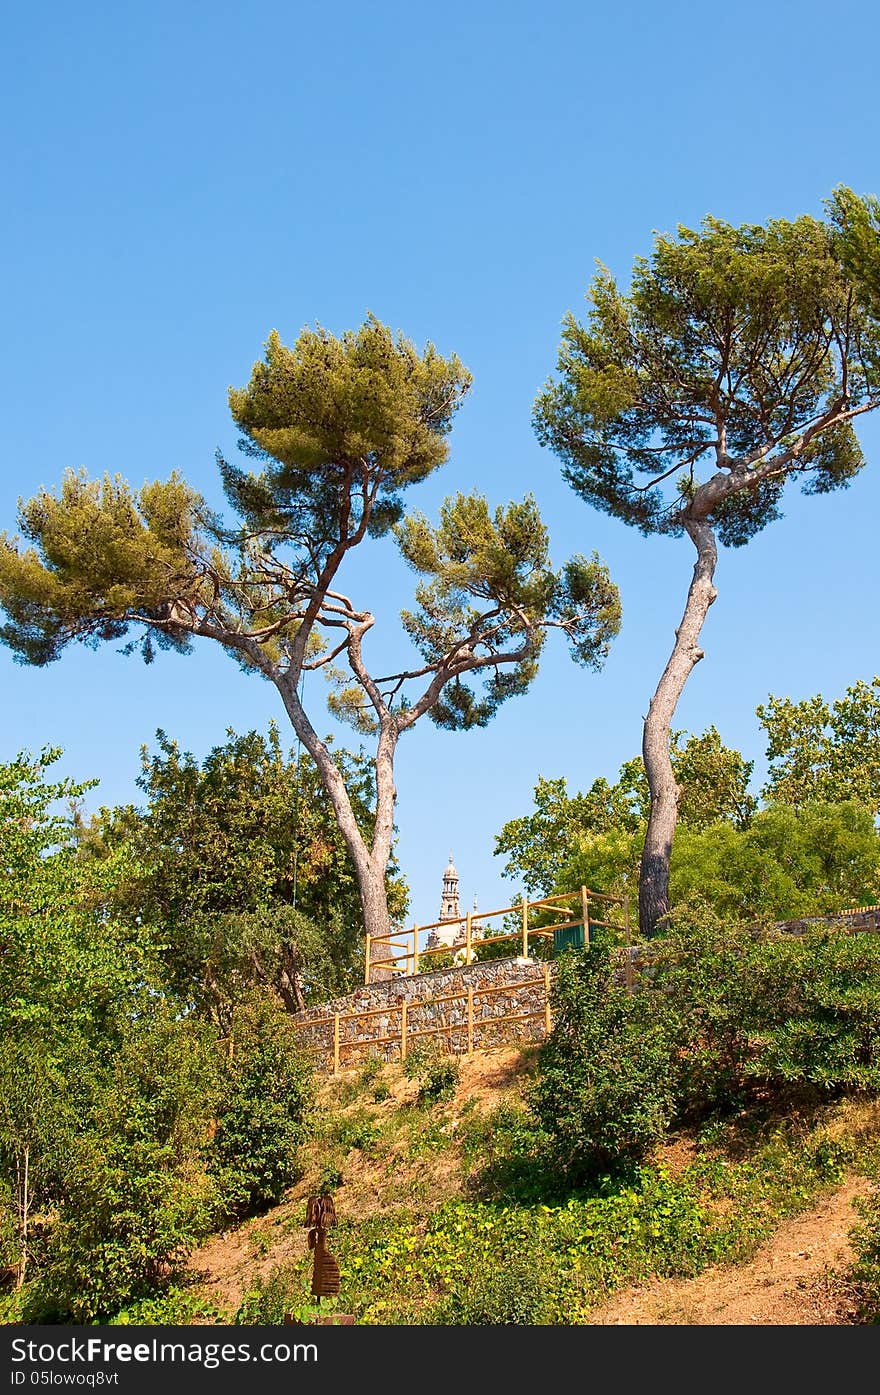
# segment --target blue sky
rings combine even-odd
[[[680,3],[411,4],[104,4],[84,3],[16,6],[4,17],[2,269],[0,526],[14,531],[17,498],[57,482],[65,466],[123,473],[136,486],[176,468],[216,503],[215,448],[235,452],[225,392],[244,383],[272,327],[288,342],[308,323],[339,332],[373,313],[415,340],[459,353],[476,380],[453,432],[450,463],[410,498],[432,516],[445,494],[476,487],[502,504],[533,490],[550,528],[555,558],[598,548],[622,590],[624,626],[603,674],[587,675],[551,643],[538,682],[483,730],[453,736],[423,724],[402,741],[397,764],[399,851],[418,921],[436,917],[445,858],[454,850],[464,898],[490,910],[511,897],[492,846],[502,823],[529,808],[536,777],[565,774],[576,790],[638,752],[642,718],[673,639],[693,561],[687,540],[647,540],[580,503],[530,428],[531,401],[554,366],[563,313],[579,310],[597,257],[625,280],[635,255],[650,252],[652,233],[713,214],[736,223],[816,213],[836,183],[878,194],[877,8],[866,0],[743,3],[712,8]],[[859,427],[869,464],[849,490],[825,499],[791,498],[784,517],[742,551],[722,553],[701,662],[679,706],[677,724],[697,732],[712,722],[764,772],[764,750],[754,708],[770,694],[834,696],[880,670],[875,561],[880,478],[880,421]],[[200,757],[234,730],[285,722],[276,692],[204,644],[192,658],[161,654],[150,669],[113,651],[72,650],[47,670],[23,669],[0,651],[0,760],[50,742],[64,747],[64,773],[101,779],[93,804],[134,799],[140,747],[161,727]],[[378,617],[373,653],[396,653],[397,611],[410,600],[411,578],[387,542],[356,562],[351,585]],[[319,730],[332,731],[319,679],[305,693]]]

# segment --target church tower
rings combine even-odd
[[[459,920],[461,915],[459,901],[459,878],[454,863],[452,853],[450,853],[449,863],[444,873],[440,913],[438,918],[440,921]]]
[[[438,919],[441,923],[430,931],[425,946],[430,949],[456,945],[465,939],[465,932],[459,900],[459,877],[451,854],[443,878],[440,913]]]

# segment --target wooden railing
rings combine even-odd
[[[348,1012],[336,1012],[321,1018],[313,1018],[302,1024],[303,1031],[333,1024],[332,1073],[337,1075],[342,1067],[343,1054],[354,1048],[365,1054],[376,1047],[398,1046],[397,1060],[406,1061],[413,1039],[425,1037],[445,1037],[449,1054],[466,1054],[452,1050],[451,1042],[454,1037],[465,1038],[467,1055],[473,1055],[475,1033],[481,1029],[493,1029],[503,1024],[541,1019],[544,1033],[548,1035],[551,1029],[550,990],[550,964],[543,963],[540,974],[531,978],[505,982],[476,989],[472,987],[426,999],[419,999],[409,1003],[405,999],[371,1009]],[[544,999],[542,1006],[523,1012],[509,1013],[482,1018],[475,1016],[476,1001],[500,992],[512,993],[543,985]],[[411,1015],[455,1002],[466,1002],[466,1013],[462,1021],[415,1028],[410,1025]],[[343,1024],[350,1021],[361,1022],[376,1015],[398,1019],[397,1029],[374,1037],[343,1040]]]
[[[519,946],[522,958],[529,958],[529,939],[552,937],[556,931],[584,925],[584,943],[589,944],[591,928],[603,927],[623,933],[626,945],[630,944],[629,898],[605,896],[582,885],[578,890],[477,914],[472,912],[455,919],[414,926],[410,930],[382,936],[366,936],[365,984],[370,984],[373,968],[408,977],[423,972],[426,959],[452,954],[458,963],[472,964],[477,948],[506,941]],[[520,917],[521,925],[517,930],[490,935],[474,935],[474,923],[515,914]],[[459,937],[451,944],[420,948],[419,936],[442,927],[445,931],[456,926],[460,929]],[[373,947],[380,944],[402,952],[374,960]],[[538,913],[541,919],[554,915],[562,915],[563,919],[546,925],[533,923],[533,913]],[[615,906],[621,908],[622,921],[615,922],[607,918]],[[593,905],[598,905],[601,915],[590,914]]]

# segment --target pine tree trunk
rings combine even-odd
[[[647,937],[655,934],[669,913],[669,873],[672,845],[677,823],[680,791],[674,776],[670,755],[672,718],[686,681],[692,670],[703,656],[698,640],[706,615],[717,594],[713,581],[718,553],[712,528],[704,521],[687,521],[685,527],[697,550],[697,559],[675,645],[653,696],[644,726],[642,751],[650,792],[650,813],[639,873],[639,931]]]
[[[325,743],[318,737],[299,701],[295,682],[285,675],[277,684],[294,729],[313,760],[333,806],[337,822],[353,863],[363,916],[365,934],[371,938],[391,934],[391,929],[385,880],[393,835],[393,818],[396,793],[393,782],[393,760],[398,734],[394,720],[389,721],[380,733],[375,766],[376,782],[376,818],[372,848],[368,848],[360,832],[342,775]],[[392,947],[382,943],[371,946],[371,966],[390,958],[395,952]],[[391,977],[389,969],[371,968],[371,977],[374,981]]]

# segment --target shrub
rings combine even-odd
[[[460,1073],[459,1062],[453,1057],[442,1054],[435,1040],[430,1039],[416,1044],[408,1054],[403,1066],[404,1075],[409,1079],[419,1081],[418,1102],[424,1104],[434,1104],[450,1098],[454,1095]]]
[[[312,1094],[312,1072],[289,1017],[269,1001],[258,999],[238,1010],[235,1021],[234,1055],[227,1063],[216,1131],[208,1150],[208,1169],[218,1181],[227,1214],[240,1217],[279,1200],[298,1175],[298,1150],[307,1133]]]
[[[876,1195],[854,1202],[861,1215],[861,1222],[849,1235],[855,1254],[855,1261],[849,1269],[847,1276],[855,1291],[860,1319],[865,1323],[874,1325],[880,1323],[880,1196]]]
[[[792,1086],[807,1087],[827,1096],[850,1090],[880,1090],[880,937],[817,927],[800,936],[721,926],[711,912],[697,910],[678,917],[676,929],[658,945],[649,983],[653,1014],[676,1044],[678,1111],[684,1118],[733,1107],[758,1091],[779,1094]]]
[[[479,1265],[464,1276],[437,1307],[434,1321],[444,1325],[537,1325],[547,1320],[545,1290],[539,1269],[527,1254],[503,1251],[492,1258],[492,1263]]]
[[[417,1097],[420,1103],[438,1103],[453,1098],[459,1079],[460,1071],[459,1062],[452,1057],[444,1057],[430,1064],[427,1068],[421,1082]]]
[[[330,1141],[342,1147],[346,1152],[353,1149],[368,1150],[377,1138],[377,1128],[367,1113],[360,1112],[354,1115],[340,1117],[333,1122],[329,1133]]]
[[[618,1172],[644,1157],[661,1139],[674,1113],[674,1080],[669,1039],[650,1002],[652,995],[641,991],[631,995],[617,981],[610,949],[598,944],[588,950],[567,950],[559,959],[554,994],[554,1028],[538,1052],[538,1075],[526,1096],[547,1137],[557,1167],[571,1185],[591,1181],[603,1174]]]
[[[212,1032],[204,1025],[157,1010],[154,1018],[134,1023],[108,1078],[96,1090],[93,1115],[83,1133],[72,1142],[56,1221],[49,1240],[45,1269],[31,1294],[29,1320],[59,1319],[82,1323],[103,1320],[136,1301],[152,1295],[180,1269],[193,1245],[207,1232],[216,1206],[216,1194],[202,1164],[202,1151],[215,1098],[217,1064]]]

